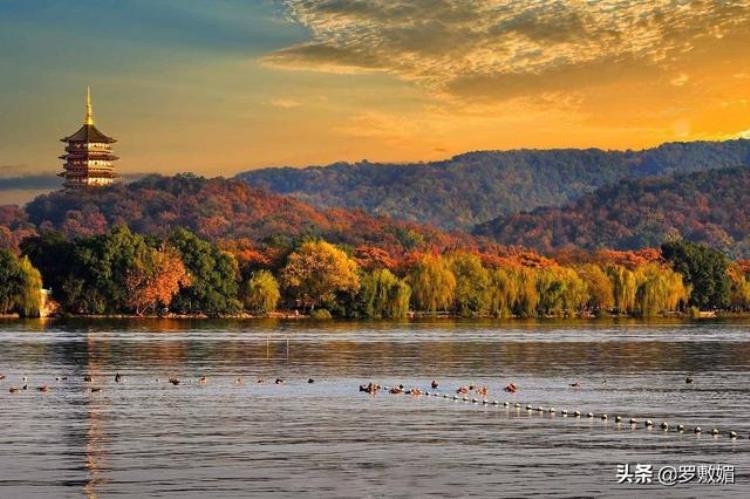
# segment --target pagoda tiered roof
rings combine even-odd
[[[116,139],[109,137],[97,129],[95,125],[91,124],[84,124],[79,130],[72,135],[61,139],[62,142],[77,143],[104,143],[111,144],[117,142]]]

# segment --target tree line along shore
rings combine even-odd
[[[461,317],[590,317],[608,315],[647,317],[669,314],[697,315],[704,313],[750,311],[750,266],[745,262],[736,262],[707,247],[678,239],[628,258],[606,257],[617,253],[591,253],[557,261],[542,258],[527,263],[464,250],[413,253],[396,263],[374,251],[364,256],[345,246],[337,246],[320,239],[303,239],[273,260],[249,257],[241,244],[209,242],[180,227],[163,239],[134,233],[125,226],[116,226],[105,234],[69,240],[54,231],[24,239],[18,254],[0,249],[0,313],[32,318],[47,314],[97,316],[148,316],[161,315],[198,317],[287,316],[340,317],[358,319],[399,319],[414,315],[446,314]]]

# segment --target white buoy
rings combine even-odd
[[[560,411],[563,416],[567,416],[568,415],[568,411],[566,409],[564,409]]]
[[[698,434],[702,432],[702,431],[701,427],[698,426],[694,428],[694,433]]]
[[[620,416],[616,416],[615,418],[615,422],[618,423],[619,423],[623,420],[622,419]]]
[[[602,414],[601,417],[602,420],[607,420],[608,418],[607,414]]]
[[[636,418],[630,418],[629,422],[634,425],[638,422]]]
[[[736,439],[737,437],[737,433],[734,431],[730,431],[729,433],[729,437],[733,439]]]
[[[537,411],[541,413],[542,412],[544,412],[544,408],[541,406],[540,405],[537,409]]]
[[[550,414],[554,414],[556,411],[557,410],[553,407],[550,407],[548,411]]]
[[[684,425],[680,424],[679,423],[676,427],[677,431],[679,432],[683,432],[684,430]]]
[[[714,435],[718,435],[719,434],[719,430],[717,428],[713,428],[711,432],[713,436]]]
[[[653,422],[650,420],[646,420],[644,424],[647,427],[651,427],[653,426]]]
[[[515,409],[516,408],[520,408],[521,406],[521,404],[517,402],[517,403],[514,404]]]
[[[666,422],[662,422],[661,425],[661,429],[666,431],[667,430],[669,429],[669,424]]]
[[[503,405],[504,407],[508,407],[510,405],[509,402],[505,401],[504,400]],[[493,404],[497,405],[498,403],[498,401],[493,401]]]
[[[581,412],[578,410],[577,409],[574,413],[575,417],[579,417],[581,416]]]
[[[527,404],[526,406],[526,410],[531,411],[532,409],[532,408],[531,404]]]
[[[589,418],[593,418],[594,416],[594,414],[590,412],[588,414],[587,412],[587,417]]]

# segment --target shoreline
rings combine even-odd
[[[203,314],[189,315],[181,314],[147,315],[125,314],[96,315],[58,314],[39,317],[21,317],[17,314],[0,314],[0,320],[63,320],[67,319],[78,320],[194,320],[206,321],[219,320],[252,321],[272,320],[295,321],[324,322],[397,322],[421,320],[495,321],[519,322],[528,321],[579,321],[592,322],[606,320],[640,320],[644,321],[664,319],[676,319],[690,321],[721,320],[726,319],[750,319],[750,312],[723,312],[706,311],[697,316],[686,313],[671,313],[645,317],[641,316],[609,314],[597,316],[589,315],[530,317],[509,316],[497,317],[489,315],[483,315],[466,317],[456,314],[440,312],[436,313],[410,312],[408,316],[402,319],[377,319],[344,317],[316,318],[308,314],[296,314],[292,312],[276,312],[266,315],[254,315],[246,313],[230,315],[210,316]]]

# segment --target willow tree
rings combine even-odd
[[[581,279],[586,283],[587,289],[587,300],[586,305],[589,310],[596,314],[602,311],[607,311],[611,309],[615,306],[614,291],[612,282],[602,268],[595,264],[584,264],[577,268],[577,272]]]
[[[243,284],[240,294],[241,299],[246,309],[253,313],[268,314],[276,309],[280,296],[280,290],[278,282],[272,274],[266,270],[261,270],[253,273],[247,281]]]
[[[403,281],[386,269],[377,269],[365,275],[361,280],[360,290],[357,297],[359,312],[366,317],[377,319],[398,319],[406,317],[408,313],[411,288]]]
[[[446,259],[440,256],[432,255],[425,255],[418,261],[409,274],[408,282],[412,290],[412,299],[416,309],[434,313],[438,310],[447,310],[452,305],[456,288],[456,279]]]
[[[638,313],[643,316],[653,316],[668,311],[676,310],[681,304],[687,303],[690,295],[690,289],[684,283],[681,275],[669,268],[661,267],[655,264],[649,264],[637,269],[636,275],[638,284],[636,295],[636,305]]]
[[[41,294],[42,280],[39,271],[31,265],[29,259],[25,257],[20,259],[8,250],[2,249],[0,253],[0,314],[15,312],[24,317],[33,317],[39,315],[41,307]]]
[[[505,317],[512,314],[512,309],[517,293],[516,280],[512,278],[507,269],[500,268],[489,271],[489,286],[488,293],[489,313],[496,317]]]
[[[537,273],[536,284],[539,300],[537,307],[540,316],[572,314],[580,311],[584,306],[588,298],[586,284],[573,269],[555,266],[539,269]]]
[[[729,303],[732,309],[736,311],[747,310],[750,306],[750,282],[740,266],[734,263],[727,268],[727,274],[730,283],[729,290]]]
[[[450,266],[456,280],[456,284],[454,296],[455,311],[460,315],[466,317],[485,314],[489,312],[490,306],[490,278],[489,273],[482,265],[481,260],[478,255],[467,253],[458,253],[450,256]]]
[[[299,249],[289,255],[286,266],[282,269],[281,276],[282,284],[292,296],[309,305],[312,311],[317,304],[327,301],[333,301],[337,292],[356,292],[360,286],[357,264],[343,251],[324,241],[309,241],[302,244]]]
[[[612,283],[614,302],[614,307],[620,313],[634,313],[636,305],[636,294],[638,285],[635,273],[620,265],[612,265],[607,268],[607,273]]]
[[[537,287],[537,271],[532,268],[521,267],[513,270],[510,274],[514,281],[514,287],[516,291],[512,307],[514,313],[520,317],[528,318],[536,316],[538,312],[538,306],[540,299],[539,293]]]

